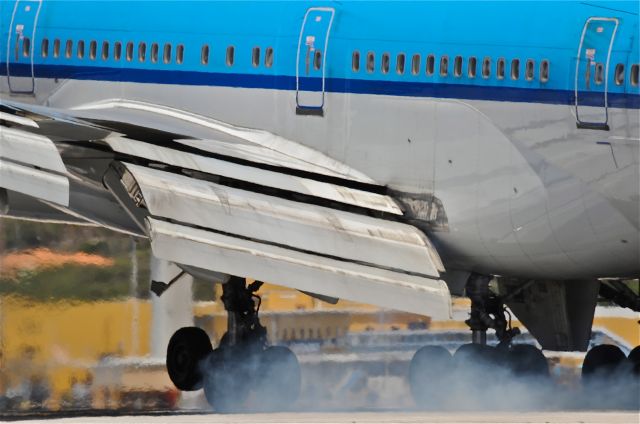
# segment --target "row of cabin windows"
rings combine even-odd
[[[604,63],[595,63],[594,83],[600,86],[605,80]],[[615,66],[614,81],[617,86],[625,83],[625,65],[620,63]],[[531,82],[535,77],[535,61],[529,58],[525,63],[524,78]],[[484,79],[491,78],[492,60],[489,56],[482,60],[481,74]],[[477,57],[468,57],[467,74],[468,78],[477,78]],[[630,85],[637,86],[639,82],[640,64],[632,64],[629,75]],[[549,78],[549,60],[542,60],[539,69],[539,78],[541,82],[547,82]],[[510,65],[510,78],[517,81],[520,77],[520,59],[512,59]],[[495,68],[497,79],[504,79],[506,75],[506,59],[498,58]],[[396,55],[396,73],[402,76],[405,72],[406,58],[404,52]],[[434,55],[427,55],[425,71],[429,77],[436,73],[436,59]],[[410,72],[415,76],[421,73],[421,55],[412,55]],[[445,55],[440,57],[439,74],[444,77],[449,76],[449,57]],[[171,63],[173,45],[167,42],[162,48],[162,61],[166,64]],[[462,56],[456,56],[453,65],[453,77],[462,77],[463,60]],[[390,72],[390,53],[382,53],[380,70],[384,75]],[[160,44],[152,43],[150,49],[150,59],[152,63],[158,63],[160,59]],[[147,56],[147,44],[141,41],[137,47],[137,60],[145,63]],[[261,62],[261,47],[253,47],[251,57],[252,67],[259,67]],[[264,55],[264,66],[271,69],[274,59],[274,49],[268,46]],[[75,46],[75,54],[78,59],[84,59],[86,51],[85,40],[79,40]],[[89,42],[88,56],[92,61],[98,58],[98,42],[94,40]],[[366,71],[372,74],[375,70],[375,53],[367,52]],[[135,47],[134,42],[128,42],[125,47],[125,60],[134,61]],[[230,67],[234,65],[235,55],[235,46],[229,46],[226,51],[226,65]],[[113,60],[122,60],[123,46],[120,41],[113,44]],[[74,54],[74,40],[66,40],[64,47],[64,57],[71,58]],[[352,55],[352,71],[360,72],[360,51],[354,51]],[[176,47],[175,60],[178,65],[184,63],[184,45],[180,44]],[[101,60],[108,60],[110,56],[110,42],[104,41],[101,46]],[[201,51],[201,64],[209,65],[210,47],[204,44]],[[23,57],[29,57],[31,53],[31,41],[26,36],[23,40]],[[316,50],[313,60],[313,68],[318,71],[322,65],[322,53]],[[50,48],[49,41],[46,37],[41,44],[41,57],[48,57]],[[53,58],[59,58],[61,53],[61,40],[55,39],[53,43]]]
[[[134,42],[128,42],[125,47],[124,56],[127,61],[134,61],[136,56],[138,61],[146,62],[148,52],[151,63],[158,63],[161,56],[163,63],[168,64],[172,62],[172,55],[173,45],[166,42],[163,46],[153,42],[148,50],[146,42],[139,42],[136,49]],[[264,66],[270,69],[273,65],[274,59],[274,50],[271,46],[264,51]],[[79,59],[83,59],[86,53],[85,40],[79,40],[75,45],[75,56]],[[98,42],[94,40],[89,42],[88,56],[92,61],[98,58]],[[74,56],[74,40],[67,40],[64,46],[64,57],[69,59]],[[253,47],[252,52],[252,67],[260,67],[261,47]],[[114,42],[113,47],[113,60],[121,60],[123,53],[123,46],[121,42]],[[101,60],[109,60],[111,43],[105,40],[101,45]],[[226,51],[226,64],[230,67],[234,65],[235,53],[235,46],[229,46]],[[184,45],[180,44],[176,46],[175,57],[175,62],[181,65],[184,61]],[[201,50],[201,65],[209,65],[210,49],[208,45],[204,45]],[[62,42],[56,38],[53,42],[53,49],[52,54],[54,58],[60,58]],[[49,56],[50,44],[46,37],[42,42],[41,49],[41,56],[45,58]],[[31,48],[29,38],[24,38],[23,43],[23,57],[29,57]]]
[[[541,82],[548,82],[550,73],[550,66],[549,61],[545,59],[540,62],[538,75]],[[497,79],[505,79],[507,72],[507,61],[503,58],[499,58],[495,65],[495,75]],[[525,61],[524,78],[528,81],[534,80],[536,67],[533,58]],[[520,79],[521,72],[520,59],[512,59],[510,65],[509,77],[513,80]],[[477,78],[478,61],[476,57],[469,57],[467,65],[467,78]],[[481,76],[486,79],[490,78],[492,73],[492,61],[491,57],[485,57],[482,62],[481,70]],[[617,64],[615,68],[614,81],[616,85],[622,85],[625,80],[625,64]],[[436,72],[436,58],[433,54],[426,57],[425,74],[432,77]],[[454,77],[463,77],[463,56],[455,56],[452,72]],[[405,75],[406,57],[404,53],[396,55],[396,63],[395,72],[399,75]],[[445,77],[449,75],[449,57],[445,55],[440,57],[439,67],[438,71],[440,76]],[[421,58],[419,54],[412,55],[410,71],[412,75],[419,75],[421,71]],[[381,57],[380,72],[387,75],[390,71],[390,53],[383,53]],[[604,65],[598,62],[595,67],[594,82],[599,85],[604,82]],[[637,86],[639,82],[639,64],[633,64],[631,68],[629,80],[632,86]],[[375,53],[368,51],[366,61],[366,72],[371,73],[375,72]],[[352,72],[360,72],[360,51],[354,51],[352,55]]]
[[[160,44],[154,43],[148,48],[146,42],[139,42],[137,46],[132,42],[127,42],[123,49],[123,45],[120,41],[113,43],[113,59],[117,61],[121,60],[124,52],[124,59],[130,62],[136,59],[141,62],[146,62],[148,52],[151,63],[158,63],[160,59]],[[84,40],[80,40],[75,43],[75,50],[73,40],[67,40],[64,45],[64,57],[70,59],[75,55],[78,59],[82,59],[86,56],[92,60],[98,59],[98,42],[94,40],[90,41],[87,48]],[[162,48],[162,61],[166,64],[171,64],[173,45],[166,42]],[[100,51],[100,56],[102,60],[109,60],[111,52],[111,44],[107,41],[102,41]],[[175,53],[175,60],[177,64],[182,64],[184,60],[184,45],[177,45]],[[52,57],[58,58],[62,55],[61,47],[61,41],[57,38],[53,42]],[[42,40],[41,49],[41,56],[45,58],[49,56],[50,50],[50,44],[47,38]],[[24,52],[25,57],[29,57],[29,51],[26,48]]]
[[[437,70],[440,76],[445,77],[450,73],[449,56],[442,55]],[[406,56],[403,52],[396,56],[395,72],[399,75],[404,75],[406,70]],[[480,71],[484,79],[491,78],[492,68],[492,61],[491,57],[484,57]],[[422,55],[416,54],[411,57],[410,71],[412,75],[420,75]],[[478,63],[477,57],[469,57],[467,64],[467,77],[476,79]],[[429,54],[426,58],[425,69],[426,76],[433,76],[436,72],[436,57]],[[533,80],[535,76],[535,61],[529,58],[525,63],[524,78],[529,81]],[[496,77],[503,80],[506,76],[506,62],[505,58],[498,58],[495,67]],[[452,73],[454,77],[462,77],[463,71],[463,56],[454,57]],[[519,80],[521,72],[519,59],[512,59],[510,70],[510,79]],[[381,74],[389,74],[391,58],[389,53],[383,53],[381,57],[380,70]],[[543,83],[549,80],[549,60],[543,60],[540,64],[539,77]],[[375,72],[375,53],[368,51],[366,59],[366,72],[371,73]],[[352,72],[360,72],[360,51],[354,51],[352,55]]]

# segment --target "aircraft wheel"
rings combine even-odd
[[[167,350],[166,363],[167,370],[171,380],[178,389],[185,391],[191,391],[200,389],[202,385],[201,361],[213,350],[208,336],[202,329],[195,327],[185,327],[176,331],[170,339]]]
[[[235,356],[233,351],[224,349],[214,349],[205,361],[205,369],[203,383],[205,396],[209,404],[216,412],[225,413],[242,412],[246,407],[246,401],[248,397],[251,386],[251,376],[241,360]]]
[[[628,360],[630,363],[632,367],[632,374],[637,377],[640,377],[640,345],[638,346],[637,346],[630,352],[628,356]]]
[[[598,345],[591,349],[584,358],[582,369],[582,376],[583,380],[588,380],[597,377],[609,377],[619,372],[621,367],[626,361],[626,357],[619,347],[612,345]]]
[[[295,403],[300,393],[301,385],[301,370],[297,357],[289,348],[282,346],[272,346],[263,351],[260,357],[258,375],[259,375],[256,387],[255,398],[258,410],[273,412],[287,410]]]
[[[447,385],[445,379],[452,371],[453,360],[451,354],[444,348],[440,346],[425,346],[420,349],[414,354],[409,367],[409,382],[412,395],[417,406],[434,406],[441,405],[444,397],[446,397],[445,389]]]
[[[549,368],[547,360],[540,349],[532,345],[526,344],[516,344],[511,347],[507,354],[507,358],[512,372],[516,376],[549,377]]]
[[[459,347],[453,356],[454,362],[457,369],[485,369],[499,365],[501,353],[495,348],[490,346],[477,344],[466,344]]]

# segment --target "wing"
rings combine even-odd
[[[268,132],[238,127],[174,109],[134,102],[112,101],[64,111],[43,107],[5,102],[0,108],[0,199],[4,216],[104,226],[119,231],[149,238],[155,256],[174,262],[189,272],[200,276],[229,274],[269,281],[319,295],[348,299],[433,316],[450,316],[449,290],[440,277],[444,269],[436,250],[422,231],[404,221],[402,210],[386,190],[363,174],[319,152]]]

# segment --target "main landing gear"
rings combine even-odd
[[[203,388],[205,396],[210,405],[218,412],[237,412],[247,410],[276,411],[288,409],[296,400],[300,392],[301,374],[298,360],[291,350],[282,346],[268,346],[266,328],[260,324],[258,313],[260,305],[260,297],[255,294],[263,283],[257,281],[247,286],[244,279],[237,277],[232,277],[223,287],[222,301],[228,314],[228,327],[217,348],[213,350],[207,334],[200,329],[193,327],[183,328],[177,331],[170,340],[167,352],[167,370],[172,381],[178,389],[188,391]]]
[[[596,402],[603,402],[608,406],[613,400],[618,407],[640,409],[640,346],[636,346],[627,356],[617,345],[601,344],[591,348],[586,355],[583,362],[581,375],[584,389]],[[640,296],[630,289],[629,286],[618,280],[606,280],[601,282],[599,293],[601,297],[609,300],[624,308],[628,308],[636,312],[640,312]],[[610,394],[605,399],[601,395],[604,387]],[[617,388],[616,393],[611,393],[611,387]]]
[[[505,380],[523,377],[528,377],[528,381],[536,381],[544,384],[549,376],[548,363],[541,351],[534,346],[522,344],[512,344],[512,339],[520,333],[519,329],[511,327],[509,314],[500,297],[494,294],[489,287],[490,277],[476,274],[472,274],[466,284],[466,292],[471,301],[471,309],[470,316],[466,323],[472,331],[472,343],[460,346],[453,355],[446,349],[440,346],[426,346],[417,351],[409,366],[409,384],[416,404],[421,407],[439,408],[460,407],[461,399],[471,407],[478,407],[472,403],[479,392],[495,390],[496,403],[502,397],[497,389]],[[500,343],[495,347],[487,346],[487,329],[494,329]],[[483,402],[491,396],[483,396]]]

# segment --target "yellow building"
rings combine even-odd
[[[48,407],[58,409],[69,394],[74,382],[90,380],[102,357],[143,358],[150,354],[152,307],[150,300],[129,299],[88,303],[35,302],[10,296],[0,297],[0,395],[26,381],[46,381],[50,391]],[[348,332],[402,330],[408,328],[457,331],[468,331],[463,320],[433,322],[426,317],[394,311],[384,311],[371,306],[345,301],[332,305],[310,297],[297,291],[267,284],[259,291],[262,298],[261,321],[267,328],[272,342],[299,340],[326,340],[342,336]],[[213,301],[194,303],[194,315],[196,323],[207,331],[214,340],[218,340],[226,330],[226,315],[222,303]],[[610,315],[595,318],[594,326],[603,327],[630,346],[640,345],[636,313],[619,316]],[[153,384],[174,390],[160,364],[147,369],[156,376]],[[122,380],[133,381],[145,381],[138,374],[124,364],[119,372]],[[468,300],[455,300],[454,308],[461,318],[469,308]],[[100,406],[111,407],[103,394],[99,394]],[[220,287],[216,287],[216,298],[220,297]]]

